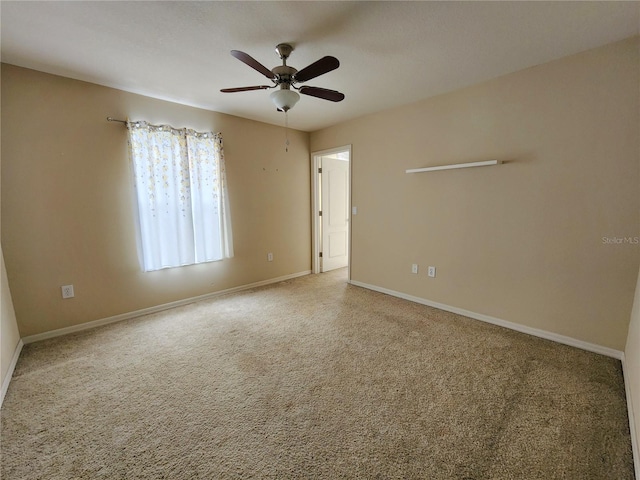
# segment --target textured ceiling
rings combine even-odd
[[[640,2],[367,2],[306,1],[302,2],[82,2],[0,2],[1,25],[1,57],[3,62],[100,84],[140,94],[279,125],[284,121],[268,98],[270,91],[220,93],[221,88],[263,84],[269,80],[228,54],[231,49],[242,50],[269,68],[281,64],[273,48],[280,42],[289,42],[296,47],[287,64],[300,69],[327,54],[339,58],[341,68],[309,81],[310,85],[342,91],[347,96],[341,104],[304,96],[289,114],[289,126],[310,132],[355,117],[433,96],[638,34],[640,30]]]

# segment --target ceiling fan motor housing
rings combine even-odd
[[[285,88],[289,88],[289,85],[294,81],[293,77],[297,70],[289,66],[283,65],[272,68],[272,72],[278,77],[274,81],[277,85],[281,85]]]

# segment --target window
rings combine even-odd
[[[221,135],[210,132],[200,133],[191,130],[151,125],[145,122],[128,122],[129,142],[136,194],[139,254],[143,271],[150,271],[166,268],[220,260],[233,256],[231,228]]]

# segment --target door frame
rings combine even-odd
[[[320,179],[318,171],[321,157],[336,153],[347,151],[349,152],[349,176],[348,183],[349,187],[348,204],[349,219],[348,232],[349,237],[348,242],[348,280],[351,281],[351,256],[352,234],[352,209],[351,205],[352,191],[352,166],[353,162],[352,153],[352,145],[350,144],[344,146],[318,151],[311,152],[311,175],[312,183],[311,187],[312,201],[312,273],[316,274],[320,272],[320,261],[319,257],[320,245],[320,240],[319,235],[321,231],[320,217],[319,214],[321,205],[319,201],[320,185]]]

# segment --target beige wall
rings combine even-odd
[[[2,243],[20,334],[27,336],[246,284],[310,270],[310,196],[309,133],[291,131],[289,153],[284,150],[284,130],[280,127],[166,102],[113,89],[2,64]],[[146,273],[140,271],[136,250],[132,201],[132,185],[128,161],[126,129],[121,124],[106,122],[106,116],[144,120],[204,131],[220,131],[223,135],[234,237],[235,257],[224,261]],[[75,299],[62,300],[60,285],[74,284]],[[274,254],[274,262],[266,262],[267,251]]]
[[[311,133],[312,152],[352,143],[352,203],[359,211],[353,218],[351,279],[618,350],[624,349],[638,270],[640,247],[632,244],[604,244],[602,238],[640,236],[638,186],[640,182],[639,141],[639,38],[635,38],[521,71],[485,83],[400,108],[374,114]],[[405,175],[405,169],[491,159],[508,161],[502,166]],[[437,278],[426,277],[427,265],[437,266]],[[420,275],[409,273],[412,262],[421,265]]]
[[[625,351],[625,380],[628,382],[626,386],[631,398],[631,404],[628,408],[633,412],[634,416],[637,447],[640,442],[640,273],[639,271],[632,312],[629,328]],[[640,458],[636,458],[636,464],[640,467]]]

